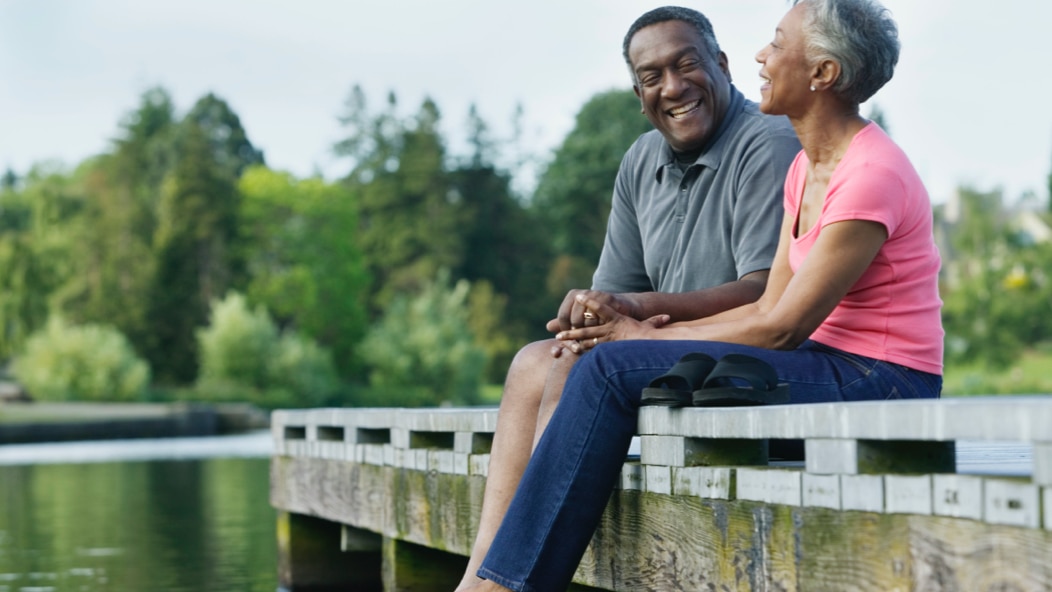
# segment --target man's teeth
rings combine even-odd
[[[673,109],[669,111],[670,115],[674,117],[678,117],[690,112],[698,108],[701,103],[700,99],[693,103],[680,107]]]

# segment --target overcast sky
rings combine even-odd
[[[181,114],[206,92],[216,92],[239,114],[252,142],[263,150],[269,166],[303,176],[319,171],[332,179],[346,171],[346,165],[332,156],[330,146],[341,136],[336,118],[351,87],[360,83],[377,109],[388,91],[396,92],[405,115],[415,112],[425,94],[434,98],[443,114],[445,136],[453,143],[464,136],[463,118],[473,102],[497,134],[506,134],[516,103],[524,105],[527,147],[545,157],[572,127],[575,113],[596,92],[629,86],[619,47],[626,28],[644,11],[667,2],[639,0],[376,0],[0,0],[0,165],[23,173],[34,163],[54,159],[70,165],[107,149],[122,116],[135,107],[143,90],[159,84],[170,91]],[[871,100],[883,110],[892,135],[911,157],[937,203],[963,182],[985,190],[1001,186],[1010,199],[1028,190],[1047,198],[1046,177],[1052,168],[1052,126],[1049,27],[1052,23],[1052,3],[1032,0],[886,0],[900,27],[903,49],[895,78]],[[768,41],[789,4],[782,0],[710,0],[684,4],[707,13],[730,60],[734,81],[749,99],[759,99],[758,67],[752,56]]]

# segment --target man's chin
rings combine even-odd
[[[673,150],[677,152],[689,152],[698,150],[706,143],[706,136],[698,134],[691,134],[689,135],[677,135],[672,138],[665,136]]]

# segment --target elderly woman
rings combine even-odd
[[[922,182],[905,155],[877,125],[859,116],[859,107],[891,78],[899,50],[896,26],[885,9],[873,0],[798,0],[778,25],[772,42],[759,52],[762,112],[788,115],[804,147],[789,170],[785,187],[785,211],[779,245],[765,293],[758,301],[703,320],[663,325],[664,319],[639,322],[593,300],[582,303],[606,323],[562,333],[558,339],[599,343],[573,369],[558,407],[529,464],[510,507],[478,575],[486,579],[471,590],[555,591],[565,589],[598,523],[635,430],[643,390],[687,354],[705,354],[713,359],[746,355],[768,364],[786,386],[792,403],[938,397],[941,389],[943,335],[936,278],[941,263],[932,239],[932,208]],[[758,382],[751,392],[754,403],[764,389]]]

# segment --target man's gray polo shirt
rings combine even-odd
[[[668,144],[657,130],[642,135],[625,154],[617,176],[604,246],[593,280],[593,288],[613,292],[682,292],[717,286],[737,279],[749,273],[770,268],[777,244],[783,209],[783,185],[788,168],[801,146],[787,118],[762,115],[756,104],[746,100],[738,90],[732,87],[732,101],[721,127],[693,164],[681,171]]]

